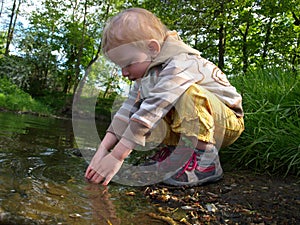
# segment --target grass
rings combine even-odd
[[[20,89],[15,85],[11,83],[8,79],[4,78],[0,78],[0,109],[5,109],[11,111],[29,112],[33,112],[37,114],[50,115],[51,111],[48,107],[32,98],[28,93],[26,93]]]
[[[245,130],[239,139],[231,146],[221,151],[221,155],[223,159],[224,163],[228,162],[236,168],[246,168],[258,172],[267,172],[273,174],[281,174],[285,175],[290,174],[300,175],[300,96],[299,98],[300,91],[299,76],[291,72],[275,70],[259,70],[250,72],[243,76],[232,78],[231,83],[243,94],[243,105],[245,113]]]

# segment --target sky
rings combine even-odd
[[[40,7],[41,7],[41,1],[39,0],[27,0],[26,3],[21,3],[20,8],[20,14],[18,15],[17,22],[18,23],[23,25],[23,27],[27,27],[29,24],[28,20],[27,20],[25,15],[27,15],[31,12],[35,10]],[[9,16],[10,16],[14,0],[4,0],[2,13],[0,19],[0,26],[1,30],[2,30],[8,27],[10,18]],[[3,1],[1,0],[0,0],[1,3]],[[1,8],[1,4],[0,6]]]
[[[28,5],[27,3],[22,3],[20,6],[20,13],[17,18],[17,22],[16,27],[14,33],[15,36],[18,36],[18,31],[20,31],[20,28],[23,27],[28,27],[29,23],[25,16],[23,16],[29,13],[33,10],[35,10],[36,6],[33,4]],[[3,0],[3,7],[2,12],[0,18],[0,30],[3,31],[7,32],[9,25],[11,12],[13,4],[13,0]],[[17,51],[13,43],[10,46],[10,52],[15,53],[17,53]],[[35,0],[34,2],[38,2],[39,1]],[[1,0],[1,2],[0,5],[2,2]],[[1,8],[1,4],[0,6]]]

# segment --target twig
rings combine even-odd
[[[170,225],[178,225],[178,223],[171,218],[167,216],[161,216],[154,213],[149,213],[148,215],[153,218],[161,220],[166,222]]]

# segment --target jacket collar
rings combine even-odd
[[[153,59],[147,70],[145,74],[146,77],[150,69],[154,67],[164,63],[170,59],[170,58],[183,53],[198,55],[200,56],[200,52],[196,50],[184,43],[181,39],[176,31],[169,31],[162,45],[160,53]]]

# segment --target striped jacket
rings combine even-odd
[[[198,51],[190,47],[182,42],[176,32],[170,32],[170,34],[163,44],[160,53],[151,64],[143,77],[135,82],[132,89],[129,94],[128,98],[114,116],[112,122],[107,131],[113,133],[121,139],[125,138],[124,142],[129,141],[144,146],[147,134],[150,132],[175,104],[179,98],[192,84],[196,83],[214,94],[225,104],[239,117],[243,117],[242,101],[242,97],[229,82],[224,74],[216,65],[201,57]]]

